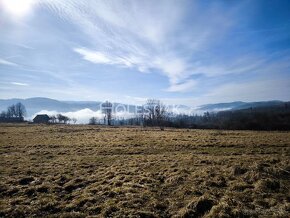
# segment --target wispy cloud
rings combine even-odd
[[[18,64],[8,61],[4,59],[0,58],[0,64],[4,65],[13,66],[18,66]]]
[[[94,63],[101,64],[113,64],[114,62],[114,61],[102,53],[101,52],[91,51],[87,49],[83,48],[75,48],[74,51],[75,51],[82,55],[85,60],[90,61]]]
[[[191,19],[196,20],[190,29],[183,22],[188,12],[186,7],[189,3],[172,1],[160,1],[157,5],[155,1],[138,2],[132,1],[116,1],[103,1],[95,3],[85,4],[78,1],[71,0],[65,4],[61,1],[48,1],[50,8],[60,16],[79,26],[91,39],[90,48],[78,47],[72,49],[81,55],[84,60],[97,64],[115,65],[121,67],[125,67],[134,68],[142,72],[151,72],[155,70],[168,77],[169,81],[169,87],[166,91],[175,92],[189,92],[197,85],[197,81],[193,81],[191,75],[202,74],[209,77],[215,77],[230,74],[252,73],[254,71],[265,69],[269,62],[267,56],[245,53],[230,58],[227,62],[215,53],[211,54],[211,48],[226,39],[223,37],[232,29],[238,20],[232,19],[235,12],[239,10],[240,5],[226,11],[217,4],[213,4],[208,8],[202,11],[199,3],[195,2],[190,10],[194,10]]]
[[[272,78],[285,80],[290,73],[289,22],[289,15],[281,13],[281,17],[277,17],[276,11],[265,13],[263,2],[240,1],[228,2],[215,1],[165,0],[148,0],[144,1],[126,0],[83,1],[75,0],[33,0],[29,7],[29,13],[15,20],[11,14],[16,12],[14,7],[10,8],[12,13],[1,13],[8,8],[0,8],[0,12],[5,27],[1,29],[0,40],[1,53],[0,64],[0,73],[6,85],[2,85],[1,96],[12,96],[11,89],[18,90],[17,95],[32,96],[36,93],[52,97],[100,99],[106,98],[119,99],[123,96],[147,96],[162,99],[167,98],[171,100],[186,102],[198,100],[199,96],[214,100],[213,91],[219,96],[226,95],[237,83],[239,87],[247,87],[244,83],[256,84],[259,88],[262,80]],[[25,81],[31,85],[23,91],[22,85],[11,84],[10,81]],[[269,85],[264,94],[278,93]],[[250,97],[254,96],[263,97],[258,93],[254,94],[247,93]],[[280,10],[284,10],[280,4],[273,3]],[[218,91],[221,87],[231,87],[224,91]],[[269,17],[276,18],[267,23]],[[249,10],[250,14],[245,14],[244,10]],[[232,95],[232,100],[239,98]]]
[[[289,101],[290,85],[290,80],[272,79],[267,79],[263,80],[250,82],[238,83],[232,83],[226,84],[216,88],[209,93],[201,97],[208,102],[228,102],[234,100],[232,99],[243,101],[256,101],[258,98],[260,101],[275,100],[282,100]],[[201,101],[203,99],[198,99]],[[279,99],[276,97],[279,96]]]
[[[29,84],[25,83],[15,82],[11,82],[12,85],[23,86],[29,86]]]
[[[99,122],[103,122],[104,116],[104,115],[101,110],[94,111],[90,109],[86,108],[81,110],[68,112],[54,111],[42,110],[36,113],[30,117],[31,121],[37,114],[47,114],[50,116],[60,114],[60,113],[71,118],[75,118],[77,119],[77,123],[83,124],[87,124],[88,123],[90,118],[94,117],[98,119]],[[119,119],[126,118],[130,118],[135,116],[135,114],[127,111],[119,111],[121,112],[117,112],[113,115],[117,118],[121,118]]]
[[[117,65],[123,67],[135,68],[142,72],[149,72],[157,70],[169,78],[170,87],[169,90],[182,91],[186,89],[172,87],[182,87],[178,84],[182,83],[194,85],[192,79],[187,82],[191,75],[196,73],[194,69],[195,64],[191,56],[198,55],[197,51],[203,49],[223,34],[232,24],[229,13],[220,13],[219,7],[212,7],[208,10],[201,13],[198,9],[198,4],[193,18],[200,21],[188,31],[183,22],[187,13],[187,9],[188,3],[173,1],[159,1],[157,5],[155,1],[138,2],[134,1],[101,1],[95,2],[91,1],[89,5],[78,1],[71,0],[65,3],[62,1],[47,1],[49,8],[63,18],[79,26],[90,38],[90,48],[85,48],[81,46],[72,49],[81,55],[86,60],[96,64],[100,64]],[[218,15],[219,19],[210,19],[210,16],[206,17],[205,14],[213,16]],[[203,20],[199,20],[202,15]]]
[[[197,85],[197,81],[193,80],[187,80],[186,82],[178,84],[174,84],[169,87],[166,91],[173,92],[185,92],[192,91],[195,87]]]
[[[104,64],[117,65],[131,67],[133,63],[129,60],[124,59],[126,58],[111,56],[97,51],[93,51],[89,49],[83,48],[76,48],[73,50],[81,55],[82,55],[83,59],[89,61],[93,63],[100,64]]]

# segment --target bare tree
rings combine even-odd
[[[89,124],[92,125],[96,125],[97,123],[97,118],[96,117],[92,117],[91,119],[90,117]]]
[[[3,111],[0,113],[0,117],[3,118],[7,118],[7,112]]]
[[[57,119],[58,118],[54,115],[50,116],[50,119],[52,123],[56,123]]]
[[[15,111],[16,117],[21,118],[23,118],[26,114],[26,110],[25,106],[21,103],[20,102],[16,104],[15,107]]]
[[[144,114],[144,122],[149,125],[154,126],[159,126],[162,130],[164,127],[164,122],[166,118],[166,108],[164,104],[159,100],[155,99],[148,99],[145,105],[144,106],[145,113]]]
[[[107,101],[105,102],[101,105],[102,109],[102,113],[106,114],[105,115],[104,119],[105,123],[105,124],[110,125],[112,124],[112,112],[113,108],[112,108],[113,106],[111,102]]]
[[[7,117],[12,118],[12,117],[16,117],[16,109],[14,104],[10,106],[9,106],[7,110]]]
[[[61,114],[57,114],[56,117],[59,123],[63,122],[63,115]]]
[[[158,102],[158,100],[154,99],[148,99],[145,106],[144,106],[146,113],[145,111],[146,116],[145,114],[145,120],[146,118],[149,124],[150,125],[154,126],[155,125],[156,117],[155,111],[155,107]]]
[[[160,130],[164,130],[164,122],[166,118],[166,108],[164,104],[162,104],[159,100],[158,103],[155,108],[155,110],[157,125],[162,129]]]
[[[66,124],[70,119],[70,118],[61,114],[57,114],[57,116],[56,116],[59,122],[62,123]]]
[[[3,111],[0,116],[1,118],[5,118],[9,119],[11,118],[18,121],[19,122],[24,121],[24,117],[26,114],[26,110],[24,105],[19,102],[20,103],[14,104],[12,105],[7,108],[7,111]]]

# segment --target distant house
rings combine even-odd
[[[49,117],[47,114],[40,114],[36,116],[33,120],[34,123],[45,123],[45,124],[49,123],[50,118]]]

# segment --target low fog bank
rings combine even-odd
[[[28,120],[32,121],[35,116],[39,114],[46,114],[49,116],[58,115],[56,114],[61,114],[70,118],[76,118],[77,120],[76,124],[88,124],[90,118],[94,117],[100,120],[104,119],[104,115],[101,110],[97,110],[95,111],[88,108],[86,108],[79,110],[75,111],[65,112],[53,110],[42,110],[36,113],[35,113],[31,116],[27,117]],[[169,107],[171,108],[167,108],[168,113],[179,114],[184,114],[188,115],[195,114],[202,114],[205,112],[203,111],[192,109],[188,109],[173,107]],[[132,118],[137,116],[139,114],[126,111],[120,111],[113,113],[113,119],[119,119],[119,120]]]
[[[101,110],[94,111],[90,109],[87,108],[72,112],[65,112],[57,111],[53,110],[53,111],[46,110],[42,110],[36,113],[27,119],[32,120],[33,120],[34,117],[39,114],[46,114],[50,116],[61,114],[70,118],[76,118],[77,120],[76,124],[88,124],[90,118],[94,117],[101,120],[102,119],[104,119],[104,115]],[[114,114],[114,118],[119,119],[126,119],[134,117],[137,114],[121,111],[123,112],[118,112]]]

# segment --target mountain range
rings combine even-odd
[[[62,101],[48,98],[40,97],[33,97],[35,98],[20,99],[16,98],[10,99],[0,99],[0,111],[6,110],[10,105],[15,104],[19,102],[21,103],[25,106],[27,113],[28,118],[32,115],[41,111],[46,111],[69,112],[73,112],[78,111],[84,109],[89,109],[93,111],[101,110],[100,109],[103,102],[99,101]],[[136,107],[135,105],[128,105],[116,103],[112,104],[115,108],[117,106],[121,108],[126,107],[126,111],[127,110],[131,113],[133,113]]]
[[[21,99],[16,98],[10,99],[0,99],[0,111],[6,110],[8,106],[21,102],[26,108],[28,118],[29,117],[41,111],[46,111],[69,112],[73,112],[85,109],[89,109],[93,111],[101,110],[100,109],[102,102],[100,101],[62,101],[48,98],[40,97],[33,98]],[[263,107],[282,106],[286,103],[282,101],[274,101],[252,102],[247,102],[237,101],[235,102],[223,103],[207,104],[199,106],[194,109],[188,106],[184,105],[177,105],[176,107],[183,113],[187,111],[192,111],[190,112],[199,111],[209,111],[234,110]],[[120,103],[113,103],[113,106],[122,109],[122,107],[126,107],[127,111],[131,113],[135,111],[138,106],[134,105],[128,105]],[[174,106],[169,106],[170,110]]]
[[[275,107],[284,106],[286,102],[275,100],[271,101],[267,101],[255,102],[244,102],[240,101],[225,103],[208,104],[202,105],[198,107],[198,110],[207,111],[212,111],[231,110],[238,110],[252,108],[272,107]]]

